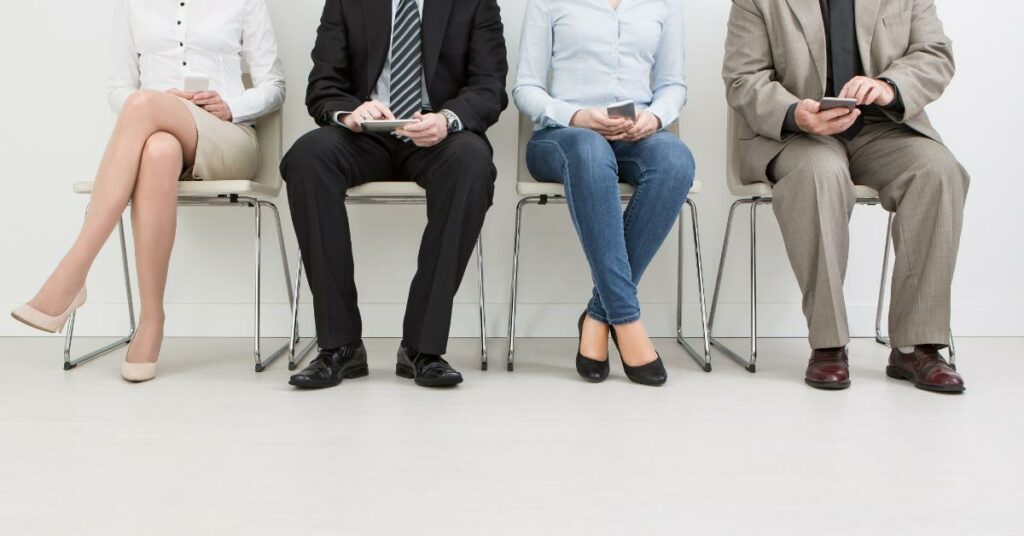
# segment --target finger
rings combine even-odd
[[[863,104],[867,105],[871,105],[876,103],[881,95],[881,90],[877,85],[872,85],[868,90],[865,95]]]
[[[396,118],[389,108],[381,103],[374,100],[371,104],[373,105],[373,109],[380,113],[379,117],[386,120],[395,120]]]
[[[868,96],[871,91],[877,87],[873,84],[865,83],[858,88],[856,95],[857,100],[860,105],[864,105],[868,104],[867,99]]]
[[[821,112],[817,114],[819,119],[824,122],[830,122],[842,117],[844,117],[851,114],[851,110],[847,108],[836,108]]]
[[[428,119],[424,119],[420,118],[419,122],[406,126],[405,129],[411,132],[417,133],[429,131],[434,125],[432,120]]]
[[[854,93],[854,88],[860,84],[860,80],[859,77],[855,77],[844,85],[837,98],[853,98],[852,96]]]

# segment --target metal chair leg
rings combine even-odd
[[[886,290],[888,279],[890,260],[892,245],[892,237],[894,218],[894,213],[889,214],[886,236],[882,270],[876,314],[875,327],[875,341],[888,347],[890,343],[889,338],[883,335],[882,330],[883,315],[885,310],[884,306]]]
[[[757,220],[756,215],[759,202],[755,200],[751,205],[750,224],[750,248],[751,278],[750,288],[751,292],[750,296],[751,302],[750,306],[751,324],[750,349],[750,359],[747,370],[752,373],[756,372],[757,348],[757,235]]]
[[[318,342],[317,338],[313,337],[304,347],[297,351],[297,346],[301,339],[298,323],[298,315],[303,267],[302,260],[300,254],[296,268],[296,276],[294,284],[294,291],[292,297],[292,322],[291,329],[292,337],[289,343],[289,370],[295,370],[302,361],[316,346]]]
[[[478,280],[478,289],[480,328],[481,362],[481,370],[485,371],[488,370],[487,336],[486,306],[484,273],[483,250],[482,235],[478,237],[477,250]]]
[[[683,335],[684,253],[685,234],[684,215],[680,215],[678,234],[679,234],[678,253],[677,286],[677,341],[687,353],[693,357],[706,373],[712,371],[707,319],[706,300],[705,294],[697,212],[696,205],[688,197],[686,204],[690,210],[693,232],[700,303],[701,309],[702,330],[704,345],[704,351],[703,356],[691,346],[685,339]]]
[[[123,216],[118,223],[118,230],[121,253],[129,321],[129,331],[128,335],[96,350],[75,359],[71,359],[71,351],[74,334],[74,326],[77,313],[72,313],[68,321],[65,339],[63,369],[69,370],[97,358],[105,355],[130,343],[136,331],[136,324],[126,241]]]
[[[514,237],[514,247],[512,265],[512,277],[509,316],[509,341],[508,346],[507,369],[510,372],[514,370],[517,310],[518,277],[522,215],[523,207],[529,202],[529,198],[522,198],[517,205],[516,210]]]
[[[720,260],[708,323],[710,344],[728,357],[741,364],[750,372],[756,372],[756,288],[752,284],[751,323],[752,328],[751,355],[750,360],[745,359],[714,336],[714,323],[717,313],[723,277],[736,209],[740,206],[748,204],[752,205],[752,219],[756,214],[756,205],[765,201],[761,198],[737,199],[730,208]],[[752,270],[756,270],[756,218],[751,221],[751,240],[751,264]],[[752,277],[752,283],[756,283],[756,279]]]
[[[269,208],[275,219],[275,225],[282,262],[286,291],[290,303],[294,300],[290,283],[290,268],[288,264],[280,213],[275,204],[267,201],[255,200],[251,203],[255,211],[256,258],[255,265],[255,291],[254,320],[255,324],[254,335],[254,346],[255,368],[256,372],[262,372],[285,353],[289,351],[291,343],[286,343],[277,348],[268,358],[262,360],[261,353],[261,312],[262,308],[261,291],[262,239],[261,234],[262,220],[262,208]]]

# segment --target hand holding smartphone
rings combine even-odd
[[[206,75],[199,73],[191,73],[185,75],[183,88],[186,93],[199,93],[209,90],[210,82],[210,78]]]
[[[635,103],[631,100],[627,100],[609,105],[607,109],[607,113],[610,118],[622,118],[627,119],[635,123],[637,119]]]
[[[857,100],[855,99],[826,97],[821,100],[819,112],[840,108],[845,108],[849,111],[852,111],[857,108]]]

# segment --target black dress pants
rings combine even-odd
[[[350,229],[344,201],[347,189],[369,182],[402,180],[414,181],[426,190],[428,220],[419,248],[417,271],[411,284],[403,326],[403,338],[407,345],[418,352],[445,355],[454,300],[493,198],[496,171],[490,146],[477,133],[463,132],[451,135],[435,147],[421,148],[385,134],[354,133],[340,126],[325,126],[306,134],[288,151],[281,164],[281,173],[286,183],[291,214],[312,293],[319,343],[322,348],[334,348],[355,342],[362,338],[362,326],[358,303]]]

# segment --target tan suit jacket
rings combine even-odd
[[[743,179],[750,182],[767,181],[768,165],[797,134],[783,134],[783,126],[789,106],[803,99],[818,100],[825,95],[828,62],[825,29],[819,0],[732,0],[723,71],[728,103],[739,115]],[[924,111],[925,106],[939,98],[953,77],[955,70],[951,42],[945,34],[933,0],[856,0],[856,28],[865,76],[891,79],[899,89],[905,108],[902,114],[888,113],[891,119],[937,141],[941,140]]]

